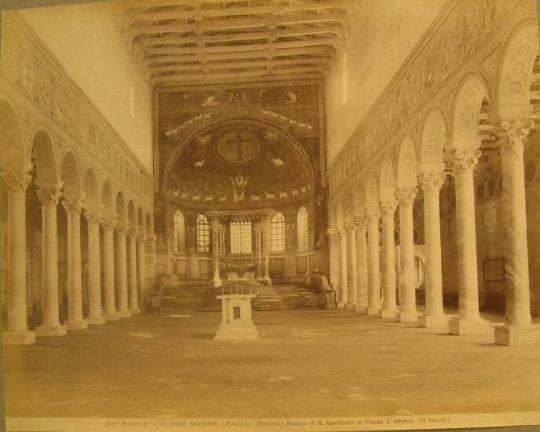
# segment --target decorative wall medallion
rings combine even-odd
[[[261,144],[258,138],[253,132],[246,129],[236,129],[238,130],[227,131],[219,137],[216,148],[219,155],[228,162],[238,164],[244,164],[249,162],[256,158],[260,154],[261,148]]]

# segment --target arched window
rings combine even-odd
[[[202,253],[208,253],[210,250],[210,227],[207,219],[203,214],[199,214],[197,218],[196,230],[197,248],[197,252]]]
[[[174,247],[175,253],[181,253],[185,248],[185,224],[184,217],[181,211],[177,210],[174,214]]]
[[[308,218],[307,211],[305,207],[301,207],[297,213],[297,238],[298,250],[308,250]]]
[[[252,254],[252,223],[249,221],[236,221],[230,223],[230,246],[231,254]]]
[[[272,216],[271,221],[271,252],[283,252],[285,248],[285,228],[284,217],[282,213],[278,212]]]

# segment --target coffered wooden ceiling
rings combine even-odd
[[[323,77],[346,40],[349,26],[349,13],[352,0],[132,0],[122,3],[123,31],[136,61],[140,64],[151,83],[155,86],[209,82],[318,78]]]

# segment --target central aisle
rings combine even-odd
[[[499,347],[486,337],[456,337],[432,333],[427,330],[342,311],[254,311],[254,321],[260,336],[259,340],[236,342],[212,340],[222,318],[218,312],[145,314],[61,337],[39,340],[35,346],[4,347],[6,404],[6,416],[191,417],[272,417],[353,416],[465,412],[510,411],[522,409],[540,410],[540,371],[536,366],[540,360],[540,347]]]

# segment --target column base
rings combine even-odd
[[[338,309],[345,309],[346,305],[345,303],[338,303]]]
[[[228,323],[222,323],[219,329],[214,338],[216,340],[228,340],[251,339],[258,339],[259,337],[258,333],[255,327],[252,323],[244,323],[240,324]]]
[[[102,316],[97,316],[99,317],[89,317],[87,321],[89,325],[100,325],[105,324],[106,319]]]
[[[385,321],[395,322],[400,320],[400,314],[399,310],[395,309],[396,310],[384,310],[384,309],[380,312],[380,316],[384,322]]]
[[[355,309],[356,305],[348,303],[346,304],[345,305],[345,310],[351,311],[355,311]]]
[[[495,342],[497,345],[510,346],[527,346],[540,345],[540,325],[516,326],[506,325],[495,328]]]
[[[358,304],[354,306],[354,311],[360,314],[367,314],[368,312],[368,305],[366,304],[362,305]]]
[[[59,325],[51,326],[40,326],[35,329],[35,333],[37,337],[38,337],[61,336],[66,335],[67,331],[66,327],[62,325],[58,324]]]
[[[104,318],[105,318],[106,321],[115,321],[120,319],[120,316],[116,312],[112,314],[108,314],[106,313]]]
[[[77,321],[69,321],[69,320],[64,323],[68,331],[69,330],[82,330],[87,329],[89,323],[85,320]]]
[[[442,314],[443,315],[426,315],[424,314],[419,317],[419,326],[423,328],[448,328],[449,324],[450,316]]]
[[[27,330],[23,330],[21,331],[4,331],[2,334],[2,341],[4,345],[27,345],[35,343],[35,332]]]
[[[455,317],[449,320],[449,333],[453,335],[468,336],[493,335],[494,327],[488,322],[484,320],[479,318],[475,320],[465,320],[459,317]]]
[[[399,314],[399,321],[403,323],[417,323],[419,319],[419,313],[415,310],[413,311],[400,311]]]
[[[141,311],[139,307],[135,307],[137,308],[131,308],[130,311],[132,315],[136,315],[141,314]]]
[[[367,312],[368,316],[380,316],[381,312],[381,311],[380,307],[374,307],[370,306],[369,308],[368,306]]]
[[[130,311],[128,310],[124,310],[126,311],[118,311],[117,314],[119,317],[120,318],[130,317],[132,315]]]
[[[212,284],[213,282],[213,287],[220,287],[224,284],[223,283],[221,279],[213,279]]]

